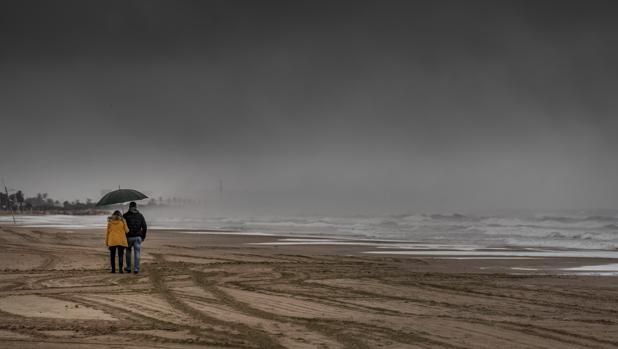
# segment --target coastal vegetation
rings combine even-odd
[[[107,214],[107,210],[101,210],[95,207],[97,201],[88,198],[84,201],[77,199],[71,201],[65,200],[61,201],[50,197],[48,193],[38,193],[33,196],[26,196],[22,190],[8,191],[0,192],[0,214],[65,214],[78,215]],[[174,197],[168,198],[159,197],[146,200],[139,205],[142,207],[148,207],[152,208],[157,207],[182,207],[188,205],[200,205],[202,202],[190,199]]]

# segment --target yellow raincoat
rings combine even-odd
[[[108,247],[113,246],[121,246],[128,247],[127,239],[126,238],[126,234],[129,230],[127,226],[126,221],[120,216],[111,216],[108,220],[107,230],[106,243]]]

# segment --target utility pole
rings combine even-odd
[[[4,180],[4,178],[2,178],[2,181],[4,186],[6,198],[6,201],[7,209],[10,207],[12,218],[15,225],[16,223],[16,221],[13,210],[12,205],[10,205],[10,201],[8,191],[8,189]]]
[[[219,180],[219,204],[222,205],[223,197],[223,181],[221,180]]]

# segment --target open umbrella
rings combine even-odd
[[[108,193],[99,200],[96,205],[97,207],[128,202],[129,201],[141,200],[149,197],[140,192],[132,189],[119,189]]]

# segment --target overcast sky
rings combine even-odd
[[[28,196],[43,191],[58,199],[99,198],[100,190],[120,185],[164,196],[182,196],[204,199],[214,194],[221,179],[226,193],[247,208],[271,212],[338,212],[466,211],[496,208],[609,208],[618,206],[618,20],[618,7],[610,1],[515,1],[398,1],[105,1],[2,1],[0,12],[0,115],[2,123],[0,174],[11,188],[23,189]]]

